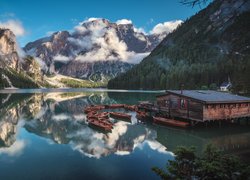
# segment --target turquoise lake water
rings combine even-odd
[[[163,92],[143,91],[114,91],[83,89],[66,89],[64,90],[6,90],[0,94],[0,179],[103,179],[160,179],[150,169],[155,166],[165,167],[167,161],[174,158],[173,150],[178,146],[182,145],[189,146],[195,146],[199,154],[205,147],[210,142],[225,152],[239,155],[249,157],[250,147],[250,125],[240,124],[229,125],[227,124],[223,125],[201,126],[189,129],[182,129],[170,127],[165,127],[148,123],[141,122],[136,119],[134,112],[129,112],[132,116],[132,122],[114,120],[114,129],[109,133],[104,133],[89,127],[86,121],[86,117],[83,111],[84,107],[93,104],[113,104],[115,103],[136,104],[140,101],[155,101],[155,96]]]

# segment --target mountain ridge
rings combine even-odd
[[[57,72],[61,74],[83,79],[98,81],[104,78],[108,79],[116,76],[116,75],[129,69],[136,63],[145,56],[166,36],[168,32],[166,32],[159,34],[145,34],[134,27],[133,23],[120,24],[111,22],[106,19],[100,18],[98,19],[91,19],[83,22],[76,26],[73,32],[63,31],[59,31],[52,34],[51,36],[39,39],[33,42],[28,43],[23,49],[27,53],[42,60],[45,64],[45,71],[50,74]],[[95,69],[95,67],[99,67],[100,62],[104,67]],[[109,68],[110,64],[112,64],[114,68]],[[93,75],[97,77],[93,79]]]

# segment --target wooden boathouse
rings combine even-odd
[[[225,120],[231,120],[246,117],[250,117],[250,98],[245,97],[231,94],[229,93],[207,90],[167,90],[165,94],[157,96],[157,105],[153,107],[156,108],[160,111],[164,112],[167,117],[184,119],[194,121],[199,121],[206,122],[204,121]]]

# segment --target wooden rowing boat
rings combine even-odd
[[[125,113],[114,112],[110,112],[110,116],[117,119],[122,119],[131,120],[131,115],[129,115]]]
[[[113,124],[109,119],[105,118],[100,118],[97,120],[104,122],[108,125],[110,125],[113,129]]]
[[[92,111],[93,111],[91,108],[87,107],[84,109],[84,113],[87,114],[91,112]]]
[[[147,113],[146,112],[138,111],[136,113],[136,118],[140,120],[146,120],[144,119],[148,118]]]
[[[124,108],[125,109],[129,111],[136,111],[137,110],[137,106],[135,105],[126,105],[125,103]]]
[[[180,120],[169,119],[161,117],[153,117],[153,119],[154,123],[159,124],[174,126],[179,127],[185,128],[189,126],[189,123],[188,122],[178,121]]]
[[[109,112],[101,112],[97,114],[98,118],[109,118]]]
[[[106,105],[105,108],[108,109],[115,109],[124,108],[124,104],[112,104],[110,105]]]
[[[87,114],[87,118],[88,120],[92,118],[95,119],[107,119],[108,121],[109,117],[109,112],[103,112],[97,113],[99,112],[92,112],[94,111],[91,112]]]
[[[113,127],[114,126],[110,123],[107,123],[107,122],[94,119],[89,119],[89,122],[88,122],[90,126],[96,127],[106,131],[111,131]]]
[[[93,105],[86,107],[84,110],[84,111],[86,114],[92,111],[97,111],[105,109],[105,106],[103,105]]]

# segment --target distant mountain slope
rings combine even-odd
[[[132,23],[113,23],[105,19],[91,18],[76,26],[73,32],[63,31],[56,32],[50,36],[28,43],[24,48],[25,52],[39,58],[44,61],[47,67],[47,73],[58,73],[69,76],[93,81],[101,81],[115,77],[119,73],[125,72],[130,69],[144,57],[161,42],[168,32],[147,35],[135,28]]]
[[[149,56],[144,59],[141,63],[125,73],[109,81],[108,88],[132,89],[179,89],[181,84],[184,84],[186,89],[200,89],[201,87],[218,86],[230,77],[235,91],[250,92],[250,14],[250,0],[215,0],[209,6],[187,20],[173,32],[166,37],[152,52]]]

